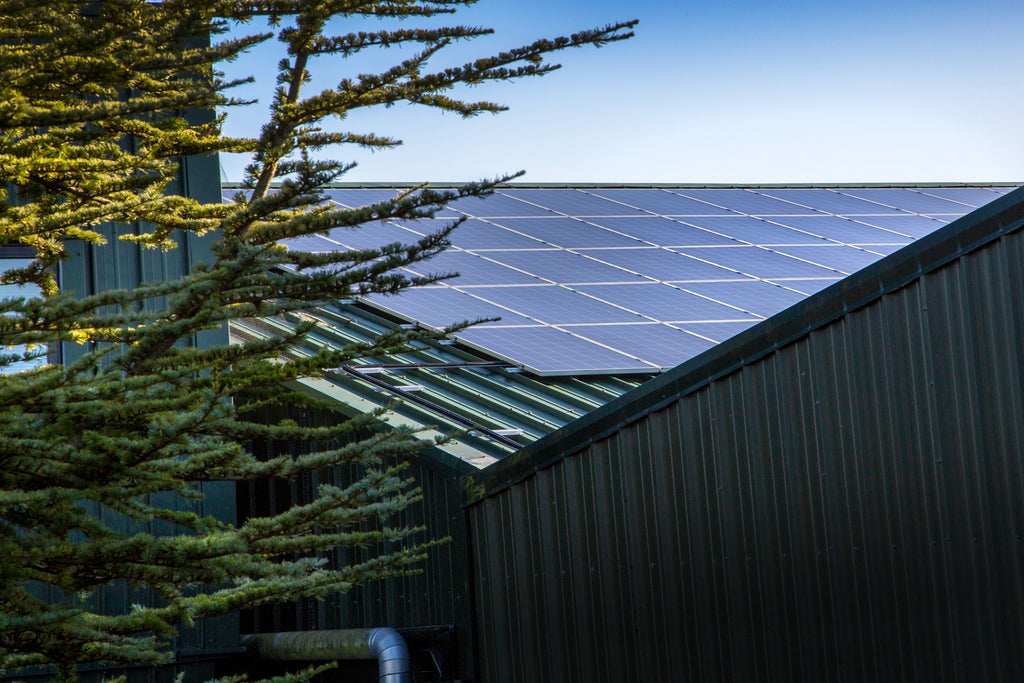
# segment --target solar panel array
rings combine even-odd
[[[392,242],[412,243],[459,216],[469,218],[452,236],[453,249],[408,270],[413,273],[459,272],[460,277],[392,297],[372,297],[371,303],[432,328],[479,317],[502,318],[458,333],[459,340],[541,375],[645,373],[667,370],[1014,188],[1001,187],[662,188],[580,188],[506,188],[485,199],[466,199],[455,202],[431,220],[392,222],[292,241],[295,247],[312,251],[369,248]],[[396,189],[339,188],[327,191],[333,202],[352,207],[395,196]]]

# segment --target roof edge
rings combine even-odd
[[[497,188],[522,189],[846,189],[953,188],[1018,187],[1024,185],[1022,181],[1004,182],[864,182],[820,183],[594,183],[548,182],[535,183],[523,182],[500,183]],[[470,182],[443,181],[445,182],[342,182],[325,185],[323,189],[405,189],[422,186],[438,189],[462,187]],[[242,182],[222,182],[223,189],[242,189]]]
[[[491,496],[587,447],[591,444],[732,372],[800,339],[855,310],[868,306],[887,294],[906,286],[919,278],[1024,226],[1024,188],[1019,188],[916,241],[661,375],[479,472],[471,485],[465,487],[467,506]]]

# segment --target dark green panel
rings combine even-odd
[[[467,678],[473,667],[471,615],[468,575],[468,548],[467,531],[461,507],[462,493],[461,477],[475,469],[443,453],[427,452],[409,461],[406,473],[422,491],[423,498],[388,521],[393,526],[426,527],[414,540],[439,539],[448,537],[452,540],[430,550],[419,574],[373,582],[319,601],[313,600],[263,607],[243,615],[241,626],[243,634],[301,630],[391,627],[400,629],[453,624],[456,628],[459,673]],[[310,502],[319,484],[346,486],[362,478],[365,467],[353,465],[334,467],[292,480],[271,480],[239,484],[237,492],[239,523],[252,516],[270,515],[284,511],[290,505]],[[265,409],[260,418],[269,421],[287,417],[301,424],[329,424],[345,418],[331,409]],[[326,554],[329,566],[339,566],[368,559],[379,551],[372,548],[359,551],[337,549]],[[257,456],[268,458],[283,452],[299,452],[315,446],[311,444],[288,444],[265,442],[252,445]],[[352,438],[365,438],[370,433],[361,432]]]
[[[484,471],[485,492],[472,496],[466,510],[474,539],[473,566],[480,679],[489,681],[594,680],[1015,681],[1024,677],[1024,460],[1024,376],[1024,207],[1021,192],[872,272],[831,289],[703,358],[652,382],[577,424]],[[524,640],[534,622],[558,625],[541,643]],[[513,567],[531,568],[518,581],[500,580]]]

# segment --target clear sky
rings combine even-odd
[[[356,113],[343,122],[343,129],[399,137],[404,147],[372,153],[348,148],[335,156],[360,164],[342,180],[368,182],[463,181],[524,169],[523,182],[656,182],[667,183],[1024,181],[1024,52],[1019,48],[1024,2],[1005,0],[927,1],[659,0],[482,0],[453,18],[460,24],[494,27],[496,35],[459,45],[439,66],[621,19],[640,19],[634,39],[597,49],[575,50],[553,56],[564,68],[543,78],[481,86],[464,92],[469,99],[493,99],[511,107],[509,112],[470,119],[405,105]],[[228,67],[229,74],[254,73],[260,83],[241,94],[268,99],[278,56],[262,49]],[[379,51],[358,61],[314,64],[320,88],[344,77],[391,64]],[[258,104],[228,116],[228,134],[255,134],[264,108]],[[228,157],[222,162],[228,179],[239,180],[244,161]]]

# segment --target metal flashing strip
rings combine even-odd
[[[467,486],[465,505],[469,506],[509,487],[556,463],[674,401],[774,352],[847,315],[990,243],[1024,227],[1024,188],[1020,188],[984,206],[762,322],[528,446],[512,456],[490,466],[474,477],[473,486]]]

